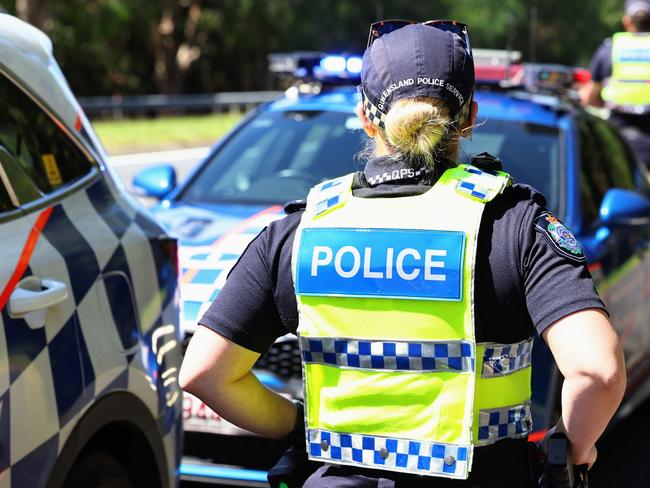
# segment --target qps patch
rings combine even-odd
[[[573,234],[556,216],[549,212],[545,212],[535,220],[535,230],[543,234],[547,241],[552,245],[553,249],[561,255],[577,262],[584,262],[586,258],[582,248]]]

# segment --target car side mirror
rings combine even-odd
[[[166,195],[175,187],[177,182],[176,177],[176,173],[174,169],[171,165],[162,165],[144,169],[135,175],[132,182],[132,185],[135,193],[140,196],[151,197],[158,199],[162,199]]]
[[[637,192],[615,188],[609,190],[605,195],[602,201],[599,212],[601,223],[607,226],[634,225],[646,224],[650,222],[650,200]]]

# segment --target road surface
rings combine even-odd
[[[139,153],[115,156],[109,157],[109,163],[117,172],[127,189],[132,190],[132,181],[138,172],[146,168],[166,164],[170,164],[175,168],[177,176],[177,182],[183,181],[195,166],[204,158],[209,154],[210,146],[184,149],[168,150],[144,153]],[[146,204],[152,204],[148,200],[142,200]]]

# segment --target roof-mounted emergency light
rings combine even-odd
[[[361,71],[362,60],[361,56],[342,54],[327,54],[316,52],[296,52],[292,53],[278,53],[269,55],[269,70],[280,75],[290,79],[297,83],[312,83],[316,82],[329,85],[338,85],[358,82]]]

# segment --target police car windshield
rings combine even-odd
[[[351,113],[324,111],[304,110],[290,111],[266,112],[257,117],[244,127],[216,153],[182,195],[180,200],[193,203],[284,203],[291,200],[304,198],[311,187],[322,181],[358,170],[360,166],[355,157],[360,150],[366,137],[356,116]]]
[[[361,169],[361,165],[355,156],[361,149],[366,137],[356,116],[350,113],[311,110],[307,111],[281,111],[265,112],[251,121],[232,137],[203,167],[201,171],[185,189],[179,199],[188,203],[282,204],[288,201],[305,197],[309,189],[316,183]],[[532,185],[544,193],[551,209],[557,210],[560,164],[560,131],[556,128],[514,121],[507,121],[490,118],[486,123],[476,128],[471,140],[463,139],[460,155],[460,162],[469,162],[471,156],[485,151],[502,159],[506,170],[512,174],[516,181]]]
[[[542,192],[546,198],[549,209],[555,211],[559,210],[560,173],[562,161],[561,154],[561,134],[559,128],[516,121],[507,121],[490,118],[482,125],[475,128],[471,139],[462,139],[459,161],[468,164],[472,156],[485,151],[501,159],[505,170],[510,173],[516,182],[528,184]]]

